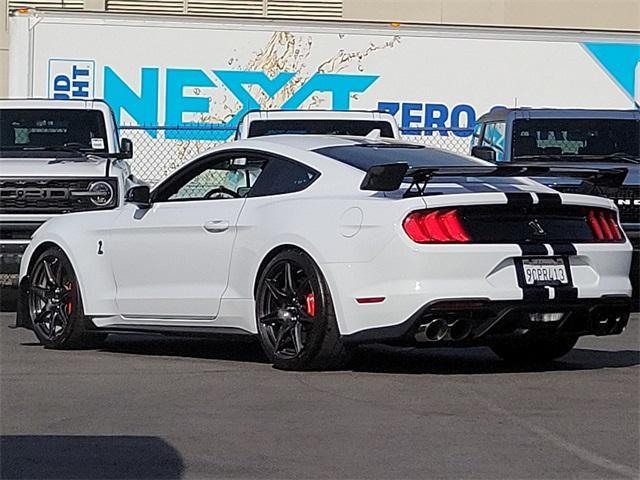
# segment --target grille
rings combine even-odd
[[[5,223],[0,223],[0,240],[29,240],[34,232],[42,225],[42,222],[7,222]]]
[[[16,213],[21,214],[38,213],[57,214],[102,209],[114,208],[117,203],[117,183],[115,179],[95,178],[57,178],[55,179],[0,179],[0,213]],[[86,192],[91,184],[97,181],[105,181],[111,184],[114,190],[114,199],[104,207],[99,207],[94,204],[89,197],[72,196],[72,192]]]
[[[640,222],[640,186],[632,186],[624,185],[619,187],[604,187],[596,186],[593,190],[586,192],[583,187],[577,186],[566,186],[554,187],[559,191],[567,193],[586,193],[611,199],[619,207],[621,222],[626,223],[636,223]]]

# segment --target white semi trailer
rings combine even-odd
[[[231,139],[242,116],[251,109],[288,109],[385,110],[394,114],[404,133],[468,137],[476,118],[496,106],[629,109],[640,104],[640,33],[567,31],[531,29],[455,27],[334,22],[299,22],[256,19],[214,19],[93,13],[45,12],[33,10],[14,12],[10,18],[10,97],[103,98],[112,106],[120,125],[183,127],[206,123],[217,140]],[[169,140],[193,138],[187,127],[160,132],[150,128],[147,134]]]

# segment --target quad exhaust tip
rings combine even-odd
[[[468,337],[472,330],[472,323],[466,320],[460,320],[448,321],[442,318],[436,318],[424,324],[420,325],[414,339],[420,342],[438,342],[444,340],[458,341]]]
[[[470,321],[464,320],[457,320],[450,325],[449,335],[452,340],[462,340],[470,335],[472,329],[472,325]]]
[[[439,341],[445,338],[449,330],[447,322],[443,319],[435,319],[427,324],[425,328],[425,336],[427,340],[432,342]]]
[[[596,336],[604,336],[619,332],[617,331],[622,329],[618,326],[622,324],[622,316],[612,315],[614,316],[607,316],[599,317],[593,320],[591,324],[591,328],[593,332]]]

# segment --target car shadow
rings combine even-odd
[[[269,363],[264,355],[258,341],[232,341],[205,339],[139,335],[111,335],[100,350],[104,352],[141,355],[191,358],[258,363]]]
[[[515,364],[502,361],[487,348],[482,347],[462,349],[445,348],[441,349],[396,349],[380,346],[363,348],[357,353],[349,366],[350,370],[358,372],[381,373],[450,375],[488,374],[589,370],[608,368],[621,368],[640,365],[640,351],[632,350],[611,351],[582,348],[575,348],[567,355],[557,360],[544,363],[529,363]]]
[[[640,350],[624,350],[614,351],[583,348],[575,348],[570,353],[558,360],[541,364],[513,364],[502,361],[487,348],[481,347],[460,349],[450,348],[397,348],[380,345],[368,345],[356,350],[351,361],[342,370],[358,372],[412,374],[455,375],[587,370],[607,368],[621,368],[640,365]],[[193,339],[146,336],[111,336],[100,351],[125,354],[191,358],[269,364],[258,342],[234,342],[205,339]]]
[[[5,479],[148,479],[181,479],[185,467],[180,453],[162,438],[147,436],[98,436],[66,435],[0,435],[0,478]]]

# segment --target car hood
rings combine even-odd
[[[107,163],[109,160],[96,157],[91,157],[87,159],[67,158],[57,160],[56,158],[0,158],[0,177],[26,178],[31,177],[98,177],[105,176],[107,172]],[[49,162],[56,160],[53,164]]]

